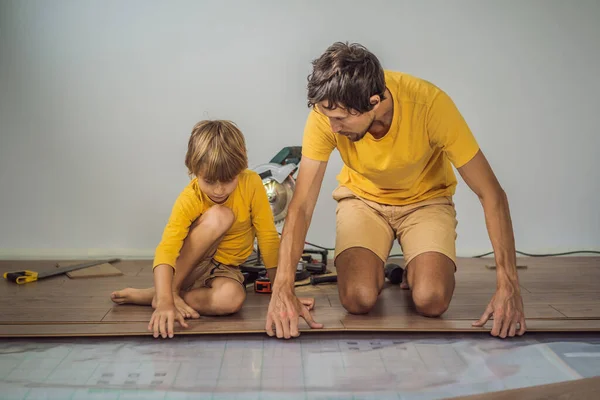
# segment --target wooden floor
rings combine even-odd
[[[108,297],[113,290],[129,287],[144,288],[152,285],[151,261],[128,261],[113,264],[125,274],[117,277],[78,279],[71,279],[65,275],[22,285],[11,284],[3,279],[0,283],[0,337],[55,336],[99,336],[148,335],[147,326],[152,310],[148,307],[128,305],[114,305]],[[457,281],[455,293],[449,310],[440,318],[426,318],[415,315],[409,292],[387,283],[374,310],[368,316],[349,315],[340,304],[335,283],[296,288],[299,296],[310,296],[316,298],[315,320],[325,325],[324,331],[452,331],[475,332],[491,330],[491,321],[483,328],[472,328],[471,323],[480,317],[495,290],[495,270],[485,267],[493,264],[493,259],[460,259],[456,276]],[[555,258],[522,258],[518,264],[528,268],[519,270],[529,332],[542,331],[600,331],[600,257],[559,257]],[[244,308],[235,315],[224,317],[204,317],[190,321],[190,329],[176,329],[181,334],[200,334],[264,332],[264,323],[269,296],[255,293],[248,287],[248,296]],[[40,271],[55,267],[56,261],[0,261],[0,273],[25,269]],[[301,320],[302,332],[309,332],[307,325]]]

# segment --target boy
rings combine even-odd
[[[195,125],[189,139],[185,163],[191,177],[195,176],[187,187],[181,192],[174,205],[160,243],[156,250],[153,266],[154,287],[146,289],[129,288],[111,293],[112,300],[118,304],[129,304],[151,305],[155,309],[147,329],[154,331],[154,337],[173,337],[173,326],[176,319],[183,327],[188,327],[184,318],[197,318],[201,315],[226,315],[235,313],[241,309],[246,296],[243,276],[238,267],[251,255],[256,236],[269,278],[273,283],[278,256],[279,239],[266,193],[259,175],[249,169],[244,137],[240,131],[231,121],[202,121]],[[304,300],[311,308],[312,301]]]

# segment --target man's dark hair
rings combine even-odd
[[[317,59],[312,62],[313,70],[308,77],[308,106],[312,108],[321,101],[327,100],[329,109],[334,109],[338,107],[342,107],[362,113],[369,111],[374,107],[369,100],[372,95],[379,95],[383,101],[386,90],[384,72],[377,57],[360,44],[336,42],[332,45]]]

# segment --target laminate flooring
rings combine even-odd
[[[71,279],[63,275],[21,285],[0,280],[0,337],[104,336],[149,335],[147,327],[152,311],[150,307],[131,305],[116,305],[110,299],[110,292],[127,287],[145,288],[152,285],[151,260],[123,260],[113,265],[123,272],[122,276]],[[416,315],[409,292],[387,282],[375,308],[368,315],[350,315],[340,304],[336,283],[297,287],[298,296],[315,297],[316,304],[313,314],[315,320],[325,326],[320,332],[332,331],[453,332],[489,332],[494,324],[491,320],[482,328],[475,328],[470,325],[480,317],[494,293],[496,281],[493,258],[460,258],[458,262],[455,291],[450,307],[441,318],[429,318]],[[519,258],[518,265],[526,267],[518,270],[529,332],[571,332],[600,331],[600,257],[556,257],[552,258]],[[265,318],[270,295],[254,293],[252,287],[248,287],[246,301],[241,311],[233,315],[222,317],[203,317],[189,321],[189,328],[176,327],[176,334],[189,334],[264,333]],[[64,260],[38,261],[0,261],[0,273],[27,269],[41,272],[55,267],[56,263]],[[314,332],[301,320],[301,333]],[[401,259],[395,261],[402,264]]]

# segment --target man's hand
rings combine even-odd
[[[309,311],[313,309],[315,304],[315,302],[314,298],[299,298],[297,299],[301,302],[300,303],[307,307]]]
[[[158,302],[157,306],[152,316],[147,330],[154,331],[154,337],[158,339],[159,333],[164,338],[168,337],[171,338],[174,336],[174,323],[175,321],[179,322],[181,326],[187,328],[188,326],[182,314],[178,311],[173,302]]]
[[[516,333],[520,336],[524,334],[526,330],[526,326],[523,303],[519,289],[511,285],[500,286],[492,298],[485,311],[479,320],[472,324],[476,327],[483,327],[493,314],[493,327],[491,333],[494,336],[500,336],[501,338],[514,337]],[[517,333],[517,324],[521,325],[520,326]]]
[[[323,324],[315,322],[312,317],[309,310],[313,308],[314,304],[314,299],[309,299],[305,298],[301,300],[290,290],[277,290],[273,292],[269,305],[265,329],[270,337],[275,335],[279,338],[284,338],[299,337],[298,324],[299,318],[302,317],[311,328],[322,328]],[[272,326],[275,325],[275,333]]]

